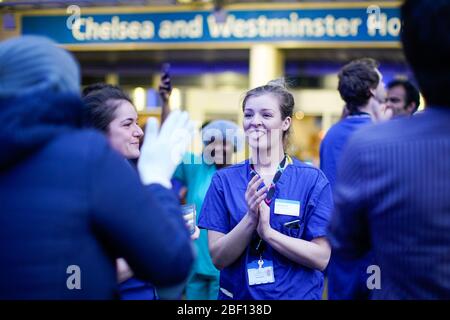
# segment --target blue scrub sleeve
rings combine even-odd
[[[119,155],[108,147],[105,142],[102,148],[91,149],[92,159],[90,178],[90,209],[93,228],[96,235],[103,243],[107,250],[117,257],[124,257],[135,274],[137,278],[148,281],[155,285],[160,285],[164,286],[177,284],[186,279],[190,271],[193,260],[193,253],[189,233],[185,225],[177,199],[170,190],[156,184],[143,186],[136,171]]]
[[[329,228],[329,240],[333,248],[334,253],[351,259],[362,257],[370,248],[370,244],[369,227],[367,219],[367,200],[365,196],[366,183],[364,182],[363,155],[358,149],[359,143],[353,136],[344,151],[338,170],[338,177],[334,192],[335,209],[331,221]]]
[[[226,234],[230,231],[230,219],[228,210],[226,206],[222,182],[217,171],[213,177],[211,183],[204,200],[198,224],[200,228],[216,231]]]
[[[305,221],[306,225],[305,234],[305,239],[309,241],[315,238],[327,236],[327,231],[333,208],[333,201],[331,187],[328,181],[322,172],[319,172],[319,175],[309,202],[306,212],[306,217]]]

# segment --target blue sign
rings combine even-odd
[[[386,8],[374,13],[368,13],[366,8],[346,8],[316,9],[306,8],[295,10],[231,10],[219,15],[209,11],[163,12],[107,14],[84,14],[35,16],[23,14],[22,19],[22,34],[37,34],[47,36],[62,44],[152,43],[167,44],[190,42],[200,44],[209,43],[290,42],[316,43],[321,42],[353,43],[364,42],[385,42],[398,43],[401,26],[399,8]]]

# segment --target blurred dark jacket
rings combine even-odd
[[[372,298],[377,299],[450,299],[450,107],[428,107],[425,111],[412,117],[399,119],[362,129],[351,138],[344,152],[339,168],[335,193],[335,213],[332,220],[329,237],[335,254],[342,259],[351,260],[360,257],[372,248],[381,273],[381,289],[374,289]]]
[[[177,199],[170,191],[159,185],[142,186],[136,171],[118,154],[110,148],[104,136],[94,131],[79,129],[81,120],[81,103],[78,97],[43,92],[38,94],[0,100],[0,244],[0,299],[109,299],[117,297],[116,257],[124,257],[137,277],[161,286],[175,285],[187,278],[193,259],[189,235],[183,221]],[[75,274],[70,266],[79,267],[81,289],[69,289],[66,282],[72,282],[70,277]]]

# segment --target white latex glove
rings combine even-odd
[[[171,188],[171,184],[170,180],[176,168],[181,161],[183,156],[191,142],[194,132],[194,124],[189,118],[188,113],[177,110],[170,113],[158,133],[158,121],[154,118],[149,118],[146,125],[144,141],[137,167],[142,181],[146,185],[154,183],[160,184],[167,188]]]

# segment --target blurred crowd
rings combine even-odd
[[[403,51],[415,78],[394,80],[385,85],[377,60],[365,57],[348,62],[339,70],[337,90],[345,103],[341,119],[328,130],[320,146],[320,169],[287,154],[295,100],[283,77],[245,92],[242,104],[243,126],[220,118],[201,126],[202,151],[199,155],[188,150],[197,129],[186,111],[170,111],[169,100],[172,88],[166,66],[159,89],[163,105],[160,121],[151,117],[142,129],[138,124],[138,113],[129,96],[118,86],[98,82],[81,89],[79,65],[72,55],[47,38],[35,36],[19,36],[0,43],[0,299],[111,299],[134,300],[176,299],[199,300],[289,300],[322,299],[326,288],[326,298],[334,300],[400,299],[450,299],[450,95],[446,92],[450,87],[450,1],[408,0],[401,6]],[[248,159],[235,165],[231,159],[246,143],[250,151]],[[418,112],[421,90],[426,103],[424,110]]]

